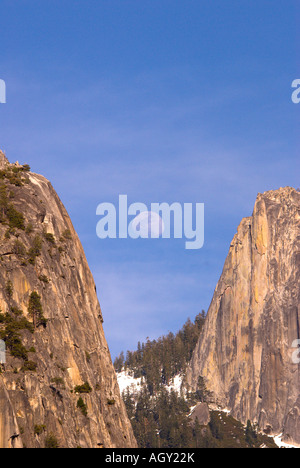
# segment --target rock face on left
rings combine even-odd
[[[6,353],[0,352],[0,422],[0,448],[20,447],[37,448],[52,447],[73,448],[80,447],[85,448],[136,447],[136,441],[122,401],[102,326],[102,316],[93,278],[87,263],[83,249],[65,208],[48,180],[39,175],[31,173],[29,167],[10,163],[0,151],[0,341],[0,345],[5,345]]]

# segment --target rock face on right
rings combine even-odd
[[[298,363],[300,354],[297,345],[300,335],[299,315],[300,283],[299,279],[300,265],[300,193],[293,188],[288,187],[258,195],[252,216],[242,220],[231,244],[221,277],[218,283],[208,312],[204,329],[195,349],[187,374],[187,383],[195,389],[200,375],[205,379],[208,389],[213,392],[215,402],[229,410],[233,416],[245,423],[250,420],[257,423],[261,429],[274,434],[282,433],[285,441],[300,444],[300,368]]]

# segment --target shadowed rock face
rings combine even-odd
[[[64,206],[51,185],[44,177],[25,171],[21,176],[22,181],[19,185],[14,178],[1,177],[0,187],[5,186],[9,205],[24,216],[24,226],[20,228],[10,227],[6,208],[1,205],[0,242],[0,305],[1,310],[0,331],[7,341],[6,365],[1,365],[0,384],[0,448],[21,447],[36,448],[43,447],[50,435],[54,436],[60,447],[136,447],[136,442],[122,401],[102,326],[102,314],[97,298],[95,284],[87,263],[83,249]],[[45,322],[37,320],[35,330],[22,329],[17,332],[21,343],[28,355],[18,357],[18,346],[13,348],[10,343],[6,312],[17,322],[25,318],[32,324],[34,317],[27,312],[32,292],[38,293]],[[91,388],[91,392],[78,394],[73,390],[87,381]],[[8,166],[5,156],[0,153],[0,167],[5,170],[19,165]],[[81,407],[77,407],[80,396],[82,400]],[[41,240],[40,245],[36,247],[37,237]],[[34,245],[36,254],[29,253]]]
[[[274,433],[284,432],[285,440],[300,443],[300,393],[299,366],[293,362],[292,355],[296,350],[292,347],[293,341],[300,338],[299,318],[300,224],[300,193],[289,187],[258,195],[252,217],[243,219],[231,244],[221,277],[216,287],[208,313],[203,333],[200,337],[188,370],[187,383],[194,388],[200,375],[205,378],[208,388],[213,392],[217,403],[231,410],[233,416],[245,423],[248,419],[258,423],[261,429],[270,429]]]

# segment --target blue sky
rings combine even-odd
[[[49,178],[69,212],[83,245],[96,282],[104,319],[106,337],[113,357],[122,350],[134,349],[137,342],[179,329],[186,319],[208,307],[227,254],[230,242],[242,217],[251,215],[257,193],[287,185],[299,187],[299,124],[300,106],[291,102],[291,82],[300,77],[299,48],[299,2],[294,0],[283,1],[215,0],[211,2],[200,0],[42,0],[0,0],[1,32],[0,79],[6,80],[7,104],[0,104],[0,146],[11,160],[30,164],[32,170]],[[119,194],[127,194],[129,202],[205,202],[205,244],[202,250],[186,251],[183,240],[101,240],[96,237],[96,206],[102,202],[117,202]]]

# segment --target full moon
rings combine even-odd
[[[152,211],[144,211],[135,217],[132,222],[132,226],[136,231],[140,233],[140,238],[159,238],[163,234],[164,230],[164,223],[161,217],[156,213]]]

